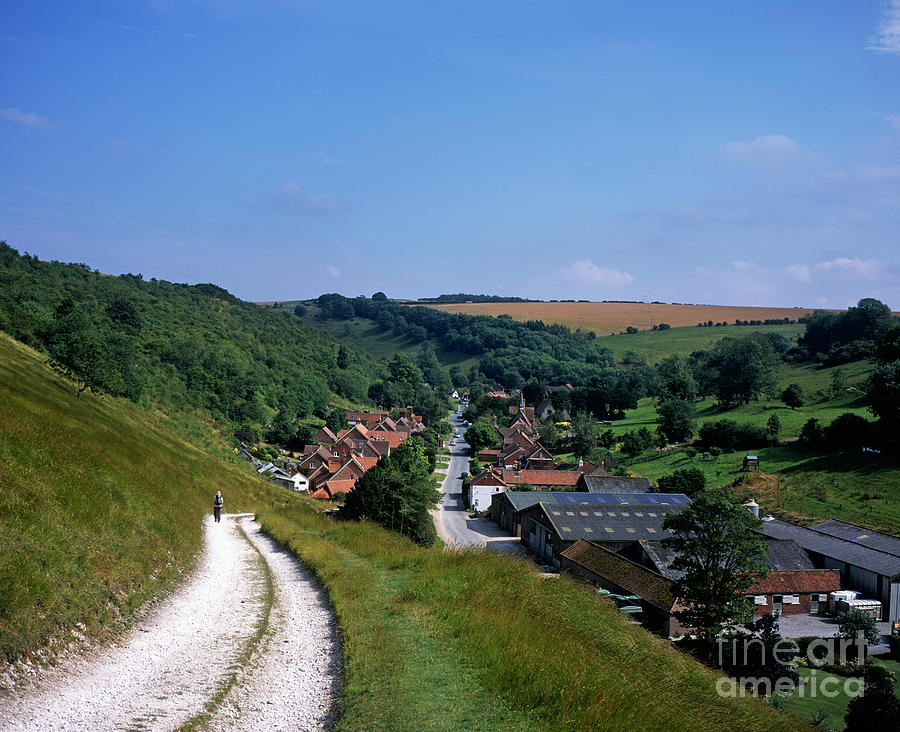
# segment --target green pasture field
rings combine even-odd
[[[747,450],[724,453],[707,461],[699,454],[691,460],[682,450],[654,454],[650,460],[637,462],[627,468],[635,474],[647,477],[654,481],[679,469],[696,468],[704,472],[709,487],[723,487],[740,499],[754,498],[760,506],[760,510],[795,522],[808,524],[827,519],[839,519],[900,536],[900,457],[886,454],[876,455],[854,451],[826,454],[793,443],[752,450],[760,458],[760,474],[740,472]]]
[[[787,325],[704,327],[679,327],[661,331],[644,330],[634,334],[620,334],[597,337],[596,344],[614,349],[617,362],[621,361],[626,350],[633,350],[645,357],[648,364],[652,365],[673,354],[678,354],[686,357],[693,351],[712,348],[717,341],[727,336],[737,337],[757,332],[761,333],[774,332],[782,334],[791,341],[796,341],[797,337],[804,332],[805,326],[801,324],[785,324]]]
[[[812,364],[798,364],[780,363],[774,371],[776,386],[773,394],[740,406],[720,407],[712,396],[699,400],[695,404],[697,430],[705,423],[725,419],[765,426],[771,415],[776,413],[781,424],[780,439],[787,440],[798,437],[803,426],[809,418],[816,418],[824,427],[842,413],[851,412],[870,420],[874,417],[863,402],[864,386],[874,367],[870,361],[858,361],[838,367],[819,368]],[[637,409],[627,411],[624,418],[601,428],[611,430],[617,435],[643,426],[655,431],[657,416],[654,398],[644,398],[639,401]],[[780,399],[781,392],[791,383],[798,383],[804,391],[804,405],[791,410]],[[833,396],[830,390],[833,375],[840,368],[845,382],[844,390]]]

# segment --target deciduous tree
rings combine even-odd
[[[754,581],[767,573],[765,565],[766,546],[762,536],[753,530],[761,526],[760,520],[731,498],[717,491],[703,491],[695,495],[693,503],[677,513],[668,513],[662,526],[674,534],[663,542],[676,556],[671,565],[671,569],[684,573],[678,584],[685,609],[677,614],[683,624],[696,628],[701,638],[710,641],[727,623],[744,621],[752,616],[752,606],[744,596]]]

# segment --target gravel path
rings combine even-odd
[[[339,676],[340,650],[332,628],[329,609],[317,587],[294,560],[261,535],[257,525],[249,518],[226,514],[218,525],[209,517],[204,521],[205,548],[197,571],[184,586],[157,607],[117,644],[66,660],[56,668],[38,670],[12,691],[0,694],[0,730],[54,730],[173,729],[201,713],[237,668],[238,658],[251,641],[265,613],[266,563],[271,566],[277,601],[269,616],[270,630],[209,725],[216,729],[319,729],[327,725]],[[238,528],[238,521],[245,529],[247,537]]]
[[[342,660],[340,643],[334,630],[330,607],[311,574],[288,553],[262,532],[258,523],[246,518],[241,524],[247,535],[264,557],[270,568],[276,589],[276,600],[270,616],[268,633],[263,646],[225,701],[209,728],[215,730],[316,730],[329,728],[332,724]]]

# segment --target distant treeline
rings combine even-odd
[[[735,319],[732,325],[739,326],[756,326],[783,325],[801,323],[807,322],[808,317],[801,317],[795,320],[788,317],[782,318],[772,318],[763,320],[755,319],[749,320]],[[712,319],[704,322],[698,322],[696,327],[721,327],[730,325],[727,321],[715,322]]]
[[[587,383],[601,367],[614,365],[613,350],[597,345],[594,332],[572,331],[560,324],[546,324],[538,320],[516,321],[506,314],[496,317],[449,313],[423,306],[409,307],[384,299],[359,297],[350,299],[333,293],[320,296],[316,301],[320,309],[319,316],[324,319],[346,320],[355,317],[367,318],[377,323],[386,331],[392,331],[422,343],[431,338],[445,349],[480,356],[478,370],[484,379],[498,382],[509,388],[516,388],[532,377],[549,384],[571,383],[577,385]]]
[[[199,408],[234,425],[249,424],[264,425],[274,419],[287,428],[312,415],[324,417],[335,394],[354,400],[366,400],[370,386],[383,375],[383,370],[355,348],[345,346],[339,360],[339,345],[330,335],[293,317],[290,310],[274,312],[239,299],[213,284],[190,285],[143,279],[141,274],[103,275],[85,265],[42,261],[0,242],[0,330],[48,355],[50,362],[73,378],[80,388],[107,392],[138,402],[175,410]]]
[[[417,302],[437,303],[446,304],[475,303],[498,303],[521,302],[537,302],[539,301],[529,299],[509,296],[504,296],[494,295],[457,293],[455,294],[445,294],[432,298],[418,298]]]

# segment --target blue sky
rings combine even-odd
[[[439,3],[258,0],[132,0],[125,2],[6,0],[0,11],[0,239],[45,259],[85,262],[109,274],[132,272],[177,282],[216,282],[247,300],[303,298],[329,292],[415,297],[462,291],[563,299],[638,299],[723,304],[844,307],[872,295],[900,310],[900,0],[755,2],[494,1]]]

